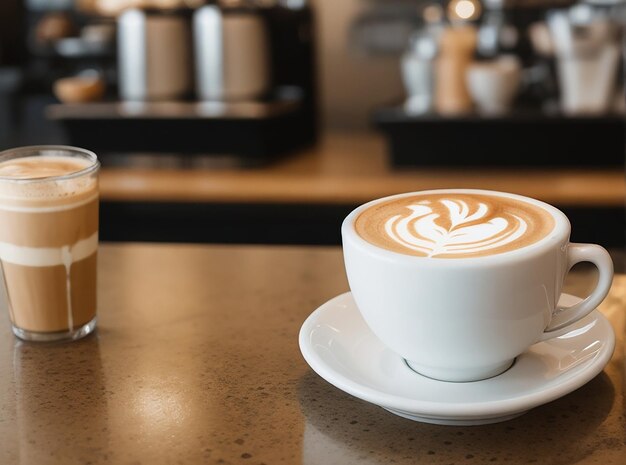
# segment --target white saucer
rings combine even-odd
[[[300,349],[307,363],[325,380],[349,394],[382,407],[398,415],[421,422],[451,425],[477,425],[504,421],[520,415],[533,408],[556,399],[579,388],[601,372],[612,356],[615,344],[614,332],[606,318],[597,310],[572,326],[572,331],[560,337],[534,345],[517,358],[513,366],[503,374],[486,380],[466,383],[456,383],[439,381],[422,376],[411,370],[400,356],[390,350],[371,332],[359,313],[350,292],[338,296],[324,304],[312,313],[303,324],[299,337]],[[580,301],[579,297],[563,294],[558,306],[567,307]]]

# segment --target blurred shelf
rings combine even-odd
[[[227,156],[240,158],[243,165],[262,165],[279,156],[310,145],[315,137],[310,118],[301,98],[277,98],[269,101],[215,102],[121,102],[74,104],[56,104],[46,107],[46,117],[61,124],[68,136],[68,144],[88,147],[101,154],[148,153]]]
[[[300,100],[284,100],[269,102],[232,102],[228,103],[207,101],[199,102],[110,102],[75,104],[52,104],[46,110],[46,115],[49,119],[62,121],[75,120],[106,120],[153,119],[257,119],[280,116],[292,112],[300,107]]]
[[[529,196],[560,206],[591,207],[623,207],[626,197],[626,186],[623,167],[592,169],[588,167],[540,168],[486,168],[482,167],[394,169],[390,166],[383,138],[377,135],[336,135],[328,135],[314,148],[302,151],[262,168],[246,169],[197,170],[109,168],[102,169],[101,184],[102,199],[107,201],[157,202],[245,203],[250,204],[356,205],[376,198],[402,192],[442,188],[477,188],[511,192]]]
[[[472,114],[447,117],[433,114],[413,115],[400,106],[378,108],[373,116],[374,125],[387,137],[391,163],[398,166],[498,166],[505,167],[534,166],[541,167],[590,166],[622,167],[624,163],[625,134],[626,130],[624,115],[580,116],[570,116],[543,113],[538,111],[516,111],[509,114],[493,117]]]
[[[625,115],[616,113],[594,115],[588,114],[570,115],[554,112],[549,112],[528,108],[516,109],[508,113],[496,115],[482,114],[473,112],[455,115],[443,115],[435,113],[413,113],[405,109],[403,105],[381,107],[375,111],[375,118],[377,122],[386,123],[411,121],[418,122],[463,122],[479,124],[486,122],[497,123],[536,121],[548,123],[552,122],[575,121],[600,124],[605,123],[624,122]]]

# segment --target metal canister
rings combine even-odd
[[[207,5],[195,11],[193,21],[196,78],[196,91],[199,98],[205,100],[231,100],[254,99],[263,95],[268,89],[270,82],[268,42],[267,30],[264,18],[255,8],[229,8],[216,5]]]
[[[118,49],[119,91],[122,99],[139,101],[154,100],[174,100],[184,97],[193,91],[193,76],[191,26],[191,18],[189,12],[182,10],[168,11],[144,9],[130,9],[120,15],[118,21]]]

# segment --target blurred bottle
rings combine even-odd
[[[466,83],[466,72],[473,60],[477,39],[476,29],[471,25],[465,24],[457,26],[451,26],[442,31],[439,43],[439,55],[436,61],[435,107],[438,112],[445,115],[453,115],[466,113],[472,110],[472,101]]]
[[[601,114],[613,109],[616,90],[616,83],[621,55],[621,31],[619,25],[600,11],[586,5],[579,5],[567,10],[552,11],[547,17],[557,62],[557,72],[561,95],[561,110],[567,114]]]
[[[412,35],[409,46],[402,58],[401,66],[402,76],[407,96],[405,104],[405,109],[408,113],[415,114],[427,113],[433,110],[434,106],[434,65],[437,52],[437,46],[436,39],[426,31],[419,31]]]
[[[404,105],[406,113],[415,114],[427,113],[434,110],[435,90],[435,60],[438,54],[439,40],[442,32],[445,28],[443,8],[437,4],[430,4],[423,8],[421,14],[424,25],[413,33],[409,40],[408,46],[401,59],[401,72],[407,98]]]
[[[484,10],[478,30],[477,47],[477,56],[487,58],[494,58],[502,54],[518,54],[518,47],[520,36],[518,29],[509,19],[505,10],[503,0],[484,0]]]

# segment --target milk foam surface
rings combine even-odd
[[[527,246],[546,236],[554,227],[554,220],[548,212],[538,206],[513,198],[473,194],[450,194],[428,194],[403,197],[375,205],[366,210],[357,218],[355,226],[359,235],[369,242],[393,251],[418,256],[442,258],[457,258],[496,254]]]
[[[79,172],[89,167],[93,162],[89,160],[74,157],[52,156],[34,156],[14,159],[0,163],[0,209],[20,211],[32,211],[41,208],[47,208],[51,211],[64,208],[73,208],[83,202],[88,202],[97,196],[97,180],[89,176],[82,176],[74,178],[56,180],[55,177],[64,176]]]
[[[52,156],[33,156],[29,157],[17,158],[0,163],[0,177],[8,177],[14,179],[37,179],[62,176],[74,173],[82,170],[86,168],[90,165],[90,161],[80,158],[74,157]]]

